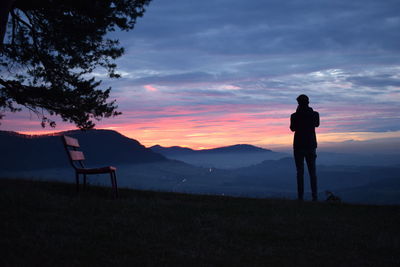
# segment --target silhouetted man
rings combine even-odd
[[[312,193],[312,200],[316,202],[318,197],[317,188],[316,163],[316,152],[317,144],[315,128],[319,126],[319,114],[309,107],[309,98],[303,94],[297,97],[298,106],[296,112],[291,115],[290,129],[295,132],[293,145],[295,162],[297,171],[297,179],[298,199],[303,201],[304,189],[304,158],[307,164],[309,173]]]

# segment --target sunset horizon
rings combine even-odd
[[[109,100],[115,100],[121,115],[96,121],[96,128],[113,129],[148,146],[159,144],[165,146],[183,146],[198,149],[244,143],[264,147],[291,147],[293,134],[289,129],[289,117],[297,108],[296,96],[303,94],[310,96],[310,107],[319,112],[322,124],[316,129],[319,145],[350,140],[360,141],[385,138],[400,138],[400,63],[398,27],[400,20],[394,12],[394,4],[359,1],[348,3],[331,3],[327,5],[317,2],[302,4],[289,1],[286,5],[276,2],[255,1],[252,5],[239,1],[221,2],[175,1],[174,3],[152,2],[147,8],[145,15],[137,21],[133,32],[111,32],[108,37],[119,39],[126,53],[116,60],[120,79],[110,79],[104,69],[98,68],[88,75],[102,81],[101,88],[112,87]],[[36,115],[23,108],[23,112],[13,113],[7,112],[1,121],[0,129],[32,134],[71,130],[75,126],[43,111],[43,115],[55,121],[57,125],[55,129],[48,127],[42,129]]]
[[[267,139],[272,141],[269,143],[259,143],[251,142],[248,137],[248,142],[242,141],[245,139],[231,139],[227,138],[226,142],[216,143],[210,142],[206,135],[203,139],[195,138],[198,140],[191,141],[189,137],[187,140],[176,140],[174,139],[168,142],[155,139],[148,141],[135,135],[135,133],[130,134],[129,130],[125,131],[111,127],[97,128],[96,126],[95,130],[113,130],[129,138],[136,140],[146,147],[150,147],[155,145],[159,145],[165,147],[169,147],[176,146],[189,148],[197,150],[210,149],[241,144],[246,144],[264,148],[266,149],[287,150],[292,149],[293,134],[291,133],[275,138],[277,139],[269,138]],[[369,141],[398,139],[395,145],[398,145],[400,137],[398,132],[393,132],[373,134],[366,132],[364,133],[336,133],[318,134],[318,144],[320,149],[329,149],[330,147],[348,142],[367,142]],[[61,132],[70,131],[79,129],[70,127],[60,130],[55,129],[49,130],[45,129],[41,129],[38,131],[14,131],[20,134],[37,136],[57,134]],[[274,142],[274,140],[284,140],[287,142]],[[203,144],[200,140],[204,140]]]

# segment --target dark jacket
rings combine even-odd
[[[293,145],[294,149],[313,149],[317,148],[317,142],[316,138],[315,127],[318,127],[320,123],[319,116],[318,112],[313,111],[313,109],[307,106],[298,106],[297,111],[291,115],[290,129],[295,132]]]

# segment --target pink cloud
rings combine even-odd
[[[158,89],[151,85],[145,85],[144,87],[147,91],[151,92],[155,92],[159,90]]]

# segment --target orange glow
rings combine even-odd
[[[28,135],[42,135],[53,134],[56,132],[52,131],[18,131],[18,133]],[[58,130],[57,132],[59,132]]]
[[[141,108],[136,111],[124,111],[122,115],[111,119],[107,119],[97,122],[97,128],[115,130],[126,136],[137,140],[147,147],[157,144],[164,146],[176,146],[189,147],[195,149],[201,149],[225,146],[236,144],[249,144],[272,149],[276,147],[291,147],[293,134],[289,129],[289,118],[293,107],[284,105],[267,109],[263,106],[245,105],[227,105],[221,106],[215,105],[197,106],[169,106],[157,108]],[[342,125],[352,125],[356,119],[364,125],[363,119],[360,115],[347,118],[348,114],[342,115],[338,112],[333,116],[324,116],[320,128],[317,128],[317,135],[319,144],[338,142],[349,140],[365,140],[381,138],[400,137],[400,131],[394,132],[363,132],[359,131],[347,132],[338,128],[338,122]],[[17,132],[33,135],[45,134],[74,129],[74,125],[60,122],[55,129],[46,128],[41,129],[37,120],[31,121],[21,117],[13,120],[3,121],[3,125],[10,125],[11,129],[21,129]],[[323,111],[322,113],[330,113]]]
[[[137,140],[147,147],[157,144],[164,146],[178,146],[187,147],[195,149],[206,149],[237,144],[250,144],[266,148],[285,147],[290,147],[292,143],[293,135],[287,127],[269,127],[267,122],[264,126],[256,128],[245,128],[253,123],[244,124],[231,122],[226,124],[222,127],[216,126],[212,126],[199,130],[193,122],[183,121],[173,121],[169,119],[163,119],[157,123],[157,127],[153,127],[151,123],[145,123],[134,125],[120,125],[117,127],[100,127],[98,128],[113,129],[130,138]],[[363,141],[373,139],[383,138],[400,137],[400,132],[375,133],[373,132],[361,132],[321,133],[317,133],[319,144],[341,142],[348,140],[352,140]],[[19,133],[31,135],[46,134],[54,133],[59,131],[19,131]],[[72,130],[72,128],[64,130]]]
[[[181,107],[169,107],[162,110],[152,112],[153,118],[149,119],[142,118],[140,113],[129,113],[125,116],[130,117],[136,123],[128,123],[118,124],[118,131],[125,135],[138,140],[147,146],[158,144],[165,146],[172,146],[176,145],[189,147],[197,149],[216,147],[240,143],[246,143],[267,146],[275,142],[277,137],[280,142],[287,143],[291,142],[291,136],[288,126],[288,118],[275,118],[273,112],[260,112],[256,114],[244,112],[230,113],[215,114],[211,117],[201,119],[197,116],[199,112],[210,112],[210,110],[217,111],[217,107],[209,107],[204,111],[200,108],[189,111]],[[158,115],[169,114],[171,116],[163,117]]]

